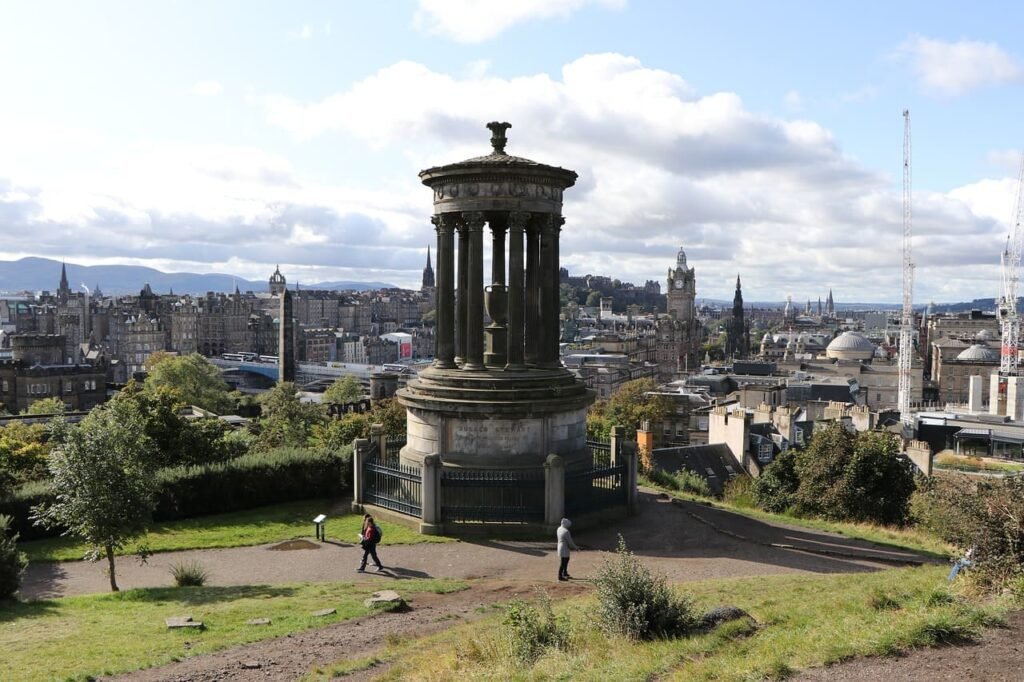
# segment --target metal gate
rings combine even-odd
[[[363,472],[365,477],[364,498],[367,503],[418,518],[422,517],[421,491],[422,487],[422,471],[420,467],[412,465],[401,465],[394,459],[381,460],[376,453],[365,460]]]
[[[545,480],[543,472],[525,472],[510,470],[460,470],[446,469],[442,471],[441,488],[442,519],[448,522],[506,523],[520,523],[543,522],[545,503]]]

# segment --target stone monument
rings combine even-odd
[[[436,232],[436,329],[434,362],[396,395],[407,411],[407,441],[400,454],[402,464],[423,465],[425,458],[437,456],[443,469],[542,470],[551,455],[557,456],[567,471],[593,465],[586,441],[586,414],[596,395],[560,364],[559,235],[563,224],[562,193],[576,183],[576,172],[509,155],[505,150],[508,123],[490,122],[492,151],[487,155],[424,170],[418,176],[433,192],[433,222]],[[490,283],[484,282],[484,228],[491,236]]]

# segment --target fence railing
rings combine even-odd
[[[570,516],[628,503],[625,465],[602,467],[580,471],[567,471],[565,475],[565,515]]]
[[[543,472],[525,472],[502,470],[462,470],[444,469],[441,475],[441,516],[446,521],[509,524],[543,522],[545,505],[545,480]]]
[[[375,445],[371,447],[374,456],[367,457],[364,464],[364,472],[365,480],[364,495],[366,502],[403,514],[418,517],[422,516],[422,469],[417,466],[397,464],[397,458],[383,460],[377,456],[377,449]]]
[[[598,468],[611,466],[611,442],[587,440],[587,444],[592,456],[593,467]]]
[[[406,445],[406,437],[393,437],[386,439],[386,458],[390,460],[398,458],[402,447]]]

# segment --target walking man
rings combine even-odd
[[[577,550],[580,548],[574,543],[570,530],[571,522],[568,518],[562,518],[560,527],[556,530],[557,550],[560,560],[560,564],[558,576],[558,581],[568,581],[571,577],[567,571],[570,555],[570,549]]]
[[[370,514],[365,514],[360,535],[360,544],[364,551],[361,563],[357,570],[360,572],[365,572],[368,558],[372,558],[376,566],[378,572],[385,570],[379,559],[376,552],[376,548],[381,539],[382,535],[381,531]]]

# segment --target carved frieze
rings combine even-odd
[[[466,182],[448,183],[434,187],[434,201],[438,202],[447,199],[454,199],[470,197],[491,197],[547,200],[561,202],[563,193],[561,188],[539,183],[535,183],[512,181],[498,181],[496,182]]]

